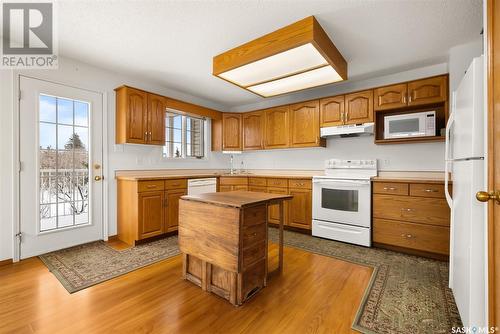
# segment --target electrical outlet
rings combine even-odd
[[[383,165],[387,167],[388,166],[390,165],[390,160],[388,159],[384,159],[383,161]]]

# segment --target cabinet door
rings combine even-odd
[[[307,189],[290,189],[288,193],[294,197],[289,203],[289,211],[288,222],[290,226],[307,229],[311,229],[312,215],[312,194],[311,190]]]
[[[175,190],[170,190],[165,192],[166,206],[165,208],[166,212],[165,231],[167,232],[176,231],[178,228],[179,204],[179,200],[181,196],[187,195],[187,189],[177,189]]]
[[[280,214],[279,205],[277,204],[273,204],[275,205],[270,205],[268,208],[268,222],[274,224],[279,224]],[[268,187],[267,190],[268,193],[279,194],[288,194],[288,189],[286,188],[272,188]],[[288,225],[288,201],[284,201],[284,225]]]
[[[290,114],[290,147],[303,147],[318,146],[320,142],[319,113],[319,101],[317,100],[294,104],[289,106]]]
[[[148,104],[148,129],[147,142],[148,144],[161,145],[161,146],[165,145],[165,121],[166,105],[166,101],[164,97],[149,93],[147,98]]]
[[[343,95],[341,96],[337,96],[329,98],[321,99],[320,102],[320,127],[324,127],[341,125],[343,124],[344,106],[344,102],[345,100]]]
[[[242,118],[243,128],[243,150],[256,150],[264,148],[263,142],[264,120],[263,114],[262,110],[257,112],[245,113]]]
[[[232,186],[230,185],[220,185],[219,188],[219,192],[225,192],[232,191]]]
[[[265,119],[265,149],[276,148],[285,148],[289,147],[289,111],[288,106],[282,106],[269,109],[264,111]]]
[[[242,150],[241,132],[241,114],[223,113],[223,150],[235,150],[239,151]]]
[[[408,83],[409,98],[408,105],[412,106],[430,104],[434,103],[445,102],[447,98],[447,76],[440,76],[436,77],[414,81]]]
[[[405,83],[395,85],[382,87],[374,89],[374,110],[384,110],[404,107],[407,106],[407,90],[409,84]]]
[[[369,91],[364,91],[346,95],[345,97],[346,109],[346,120],[345,124],[359,124],[369,122],[373,122],[373,90],[367,90]]]
[[[147,93],[143,91],[126,87],[126,119],[127,121],[126,142],[131,143],[146,144],[147,128]]]
[[[152,192],[147,192],[139,193],[139,220],[138,233],[139,239],[142,239],[159,235],[164,233],[164,191],[156,191]]]

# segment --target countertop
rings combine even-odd
[[[170,169],[168,170],[141,170],[117,171],[115,175],[116,179],[121,180],[141,181],[148,180],[168,179],[191,178],[228,177],[254,177],[298,179],[308,179],[314,176],[321,176],[325,173],[321,170],[249,170],[243,173],[229,174],[227,170],[189,169]],[[373,181],[384,182],[401,182],[424,183],[444,183],[444,172],[433,172],[421,171],[417,172],[403,171],[379,171],[379,175],[372,178]]]
[[[196,195],[186,195],[181,197],[181,199],[206,203],[223,206],[227,206],[239,208],[266,202],[292,199],[292,195],[275,194],[258,192],[238,191],[234,191],[232,192],[226,192],[208,193]]]
[[[444,172],[387,172],[381,171],[378,176],[372,178],[372,181],[379,182],[384,182],[407,183],[431,183],[444,184],[445,180],[445,176]],[[449,183],[452,183],[451,179]]]
[[[175,170],[148,170],[126,171],[116,171],[115,178],[119,180],[128,180],[137,181],[148,180],[167,179],[190,178],[226,177],[255,177],[278,178],[296,178],[298,179],[311,178],[316,175],[324,175],[324,171],[310,170],[250,170],[243,173],[229,174],[227,170],[213,170],[179,169]]]

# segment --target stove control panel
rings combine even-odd
[[[377,170],[377,159],[367,160],[352,160],[334,159],[330,159],[325,161],[325,170],[330,169],[360,169]]]

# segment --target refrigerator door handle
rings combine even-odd
[[[448,121],[446,125],[445,138],[445,196],[450,209],[452,209],[453,201],[451,196],[449,192],[449,176],[450,170],[449,168],[452,162],[450,155],[450,149],[451,129],[453,124],[455,120],[454,115],[454,111],[453,113],[454,107],[452,111],[449,117]],[[452,99],[453,108],[455,103],[455,92],[453,92]]]

